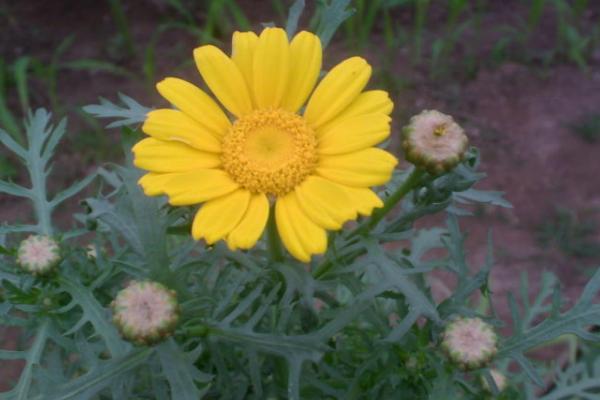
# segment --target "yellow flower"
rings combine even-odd
[[[252,32],[237,32],[233,34],[231,58],[212,45],[202,46],[194,50],[195,62],[205,83],[228,113],[224,111],[209,95],[191,83],[175,78],[168,78],[157,84],[157,90],[177,109],[159,109],[149,113],[142,130],[150,136],[134,146],[135,165],[150,172],[139,180],[147,196],[167,194],[171,205],[190,205],[204,203],[194,218],[191,235],[197,240],[204,238],[209,245],[223,238],[231,249],[253,247],[262,234],[273,202],[277,229],[284,245],[296,259],[307,262],[313,254],[323,254],[327,247],[326,230],[336,230],[359,215],[368,215],[383,203],[369,187],[387,183],[397,162],[391,154],[374,146],[386,139],[390,132],[390,115],[393,105],[385,91],[363,91],[371,75],[371,68],[363,58],[349,58],[336,66],[316,85],[321,70],[322,50],[318,37],[308,32],[298,33],[290,43],[284,30],[277,28],[265,28],[259,36]]]

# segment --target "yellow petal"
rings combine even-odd
[[[393,109],[393,103],[389,97],[388,93],[382,90],[373,90],[369,91],[366,91],[360,94],[337,118],[346,118],[363,114],[382,113],[386,115],[390,115]]]
[[[204,238],[208,244],[212,244],[223,238],[236,227],[247,210],[251,195],[250,192],[244,189],[239,189],[234,192],[218,198],[206,202],[197,213],[192,224],[192,235],[194,239],[199,240]]]
[[[384,206],[383,202],[371,189],[365,188],[359,188],[344,186],[344,188],[347,192],[349,196],[353,199],[353,206],[359,214],[364,216],[368,216],[372,214],[374,208],[380,208]]]
[[[262,32],[257,42],[253,64],[253,92],[256,103],[259,108],[279,107],[287,88],[290,69],[290,48],[287,36],[284,30],[280,28],[265,28]]]
[[[233,61],[237,66],[245,80],[249,89],[253,87],[253,63],[258,37],[254,32],[240,32],[236,31],[233,35],[232,40],[232,55],[231,57]]]
[[[174,141],[181,142],[200,150],[217,153],[221,153],[221,143],[215,136],[181,111],[169,109],[160,109],[149,112],[142,128],[145,133],[157,139],[165,141]]]
[[[302,31],[295,36],[291,42],[290,47],[290,57],[291,61],[288,88],[282,103],[283,108],[295,113],[304,103],[314,88],[321,70],[322,60],[322,48],[320,40],[317,35],[304,31]]]
[[[253,247],[260,238],[266,225],[269,214],[269,202],[267,198],[264,194],[254,194],[251,198],[246,212],[237,226],[231,232],[226,239],[228,246],[231,250],[235,250],[239,248],[246,249]]]
[[[134,165],[139,168],[155,172],[177,172],[201,169],[217,168],[221,163],[221,159],[219,155],[214,153],[203,152],[182,143],[164,141],[151,138],[146,138],[137,143],[132,149],[134,156]]]
[[[356,213],[353,207],[354,198],[349,197],[344,187],[317,176],[310,176],[300,185],[295,190],[296,195],[299,205],[307,216],[322,228],[336,230],[341,228],[346,221],[356,218]]]
[[[333,68],[318,85],[308,103],[304,115],[309,124],[315,129],[330,121],[338,115],[350,104],[356,99],[367,83],[371,74],[371,67],[365,60],[359,57],[352,57],[342,62]]]
[[[367,148],[375,145],[386,139],[390,133],[390,126],[391,118],[384,114],[364,114],[343,119],[336,119],[336,123],[329,124],[328,130],[318,130],[319,141],[318,152],[322,154],[330,155],[335,154],[343,154]]]
[[[193,119],[205,129],[219,138],[229,130],[231,124],[229,120],[222,110],[209,95],[194,85],[184,80],[176,78],[167,78],[156,85],[157,89],[162,96],[185,114]]]
[[[293,256],[299,260],[305,262],[309,262],[311,255],[324,253],[327,247],[327,238],[325,230],[321,228],[308,218],[300,208],[293,191],[287,195],[278,198],[276,204],[276,221],[279,234],[284,245]]]
[[[288,213],[285,197],[279,197],[275,205],[275,215],[278,233],[286,249],[297,259],[304,262],[310,262],[310,255],[303,247],[292,225],[291,217]]]
[[[251,111],[252,109],[252,103],[248,88],[241,72],[234,62],[217,47],[211,45],[207,45],[194,49],[194,56],[197,67],[207,85],[222,104],[233,114],[239,117]]]
[[[182,172],[180,173],[149,173],[143,176],[139,181],[146,195],[153,196],[164,194],[168,196],[170,204],[175,205],[190,205],[199,203],[225,195],[237,189],[240,186],[232,180],[226,172],[216,169],[201,169],[199,170]]]
[[[391,177],[392,172],[397,162],[396,158],[386,151],[376,148],[370,148],[342,155],[328,156],[322,157],[316,170],[317,174],[325,178],[344,185],[359,187],[366,187],[380,185],[388,182]]]

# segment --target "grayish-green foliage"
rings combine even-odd
[[[351,16],[353,15],[354,11],[350,6],[351,0],[318,0],[319,6],[313,22],[315,28],[314,30],[321,40],[323,48],[326,48],[334,34],[342,23]]]
[[[412,398],[435,398],[441,393],[453,393],[464,398],[475,398],[483,390],[480,384],[468,382],[435,346],[445,322],[457,315],[482,316],[495,325],[501,324],[494,315],[481,315],[472,300],[476,294],[494,304],[487,287],[493,260],[491,238],[486,262],[479,268],[468,265],[464,247],[465,236],[459,229],[457,204],[490,204],[510,206],[499,193],[476,190],[471,187],[484,176],[477,171],[479,154],[473,150],[459,168],[441,177],[424,175],[400,207],[402,211],[381,222],[370,234],[359,233],[364,223],[332,235],[328,253],[314,260],[311,271],[287,256],[283,261],[270,259],[264,242],[249,252],[231,252],[220,244],[209,249],[191,240],[188,232],[194,209],[168,207],[163,199],[145,197],[137,183],[141,173],[130,166],[106,168],[52,197],[45,192],[48,162],[64,131],[64,123],[52,129],[49,114],[39,109],[26,123],[29,147],[22,147],[3,134],[2,141],[23,159],[33,175],[44,172],[30,189],[3,181],[3,192],[40,202],[36,224],[3,227],[1,278],[3,292],[1,323],[20,327],[32,336],[20,350],[0,350],[0,360],[25,360],[24,372],[11,391],[0,395],[0,399],[57,399],[154,397],[159,399],[236,398],[387,398],[403,392]],[[592,302],[600,287],[600,272],[594,276],[576,304],[564,312],[555,279],[545,274],[539,296],[530,304],[527,278],[523,280],[520,309],[510,296],[515,334],[503,339],[496,362],[515,360],[532,382],[541,385],[544,381],[534,364],[526,358],[526,352],[567,333],[595,342],[599,338],[586,330],[600,317],[599,305]],[[151,278],[177,290],[183,316],[175,336],[153,348],[137,348],[121,339],[106,307],[124,280]],[[20,272],[14,261],[14,246],[25,231],[61,235],[65,256],[56,275],[37,280]],[[57,232],[50,222],[51,209],[75,194],[97,176],[97,194],[84,200],[86,211],[76,218],[83,225],[67,232]],[[580,393],[594,389],[593,370],[576,369],[561,374],[559,393]],[[439,304],[432,297],[429,278],[433,270],[444,270],[456,276],[457,287]],[[449,208],[447,228],[414,229],[415,219]],[[97,258],[87,258],[78,236],[85,230],[96,234]],[[410,172],[399,173],[381,193],[384,198],[402,185]],[[400,241],[404,245],[391,247],[387,243]],[[537,391],[526,384],[530,394]],[[487,375],[486,369],[474,374]],[[38,223],[47,219],[49,226]]]
[[[25,121],[26,146],[4,131],[0,131],[0,141],[21,159],[30,176],[30,187],[0,180],[0,192],[30,201],[36,214],[26,224],[0,226],[0,324],[22,328],[25,338],[17,350],[0,350],[0,362],[24,360],[24,371],[10,391],[0,394],[0,400],[93,399],[230,399],[299,398],[364,399],[408,398],[437,400],[444,398],[479,399],[488,397],[480,378],[490,379],[489,367],[466,374],[447,360],[439,348],[440,335],[446,323],[456,316],[478,316],[498,327],[503,325],[494,312],[495,299],[487,286],[494,262],[491,233],[487,255],[481,266],[469,265],[464,246],[466,236],[460,229],[459,218],[471,212],[463,206],[488,204],[510,208],[502,193],[472,188],[485,175],[478,171],[480,154],[473,148],[459,167],[440,177],[422,174],[395,211],[371,230],[368,218],[331,235],[327,252],[306,266],[289,257],[273,258],[264,239],[252,250],[232,252],[221,244],[209,247],[191,240],[189,233],[194,207],[173,208],[162,198],[145,197],[137,182],[142,173],[130,164],[103,168],[61,192],[49,194],[47,182],[51,158],[66,130],[64,121],[52,128],[49,113],[38,109]],[[493,365],[506,371],[509,363],[516,362],[522,372],[509,374],[510,386],[499,394],[494,384],[491,390],[500,399],[537,399],[598,398],[598,358],[576,362],[564,370],[543,368],[527,358],[527,352],[569,333],[593,344],[600,338],[589,330],[599,319],[600,305],[593,302],[600,290],[600,271],[594,275],[575,304],[566,309],[555,277],[545,274],[537,297],[531,302],[528,279],[524,276],[519,300],[509,295],[514,335],[503,337]],[[173,336],[153,347],[135,346],[124,341],[111,321],[109,305],[118,290],[131,279],[154,279],[176,291],[183,315]],[[60,241],[64,258],[54,275],[34,279],[20,270],[15,261],[16,246],[26,233],[50,234]],[[102,98],[101,104],[84,107],[86,111],[100,118],[116,119],[109,127],[140,125],[150,109],[121,94],[122,107]],[[325,46],[339,25],[351,14],[348,0],[320,1],[315,24]],[[86,196],[75,228],[60,232],[52,222],[52,210],[94,182],[93,193]],[[453,277],[455,282],[440,302],[431,293],[437,270]],[[446,210],[446,227],[415,229],[417,219]],[[405,185],[413,171],[400,171],[379,193],[385,199]],[[289,13],[288,34],[296,31],[304,1],[296,1]],[[93,243],[98,252],[94,259],[86,255],[86,243]],[[546,387],[547,378],[555,378],[555,387]]]
[[[25,225],[10,228],[11,231],[18,230],[24,232],[36,232],[46,234],[52,234],[52,228],[50,219],[54,209],[66,200],[80,192],[84,188],[95,178],[93,173],[86,178],[49,198],[46,188],[46,182],[51,170],[50,159],[60,141],[65,133],[66,125],[66,120],[62,120],[55,128],[50,124],[51,114],[43,109],[39,109],[33,114],[29,114],[25,126],[27,146],[23,147],[6,132],[0,129],[0,142],[18,157],[27,169],[31,187],[20,186],[14,183],[0,180],[0,193],[20,197],[30,201],[38,220],[37,225]],[[0,226],[0,232],[4,229]]]
[[[118,119],[106,126],[110,128],[141,124],[146,118],[147,113],[152,110],[143,106],[131,98],[119,92],[119,98],[124,105],[124,107],[118,105],[104,98],[100,98],[100,104],[90,105],[83,107],[84,111],[98,118],[114,118]]]

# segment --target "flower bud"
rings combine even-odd
[[[497,336],[491,326],[479,318],[457,318],[445,327],[442,337],[442,347],[447,354],[449,358],[464,370],[471,370],[486,366],[497,351]]]
[[[175,292],[156,282],[148,281],[132,281],[127,287],[119,292],[111,305],[113,312],[113,321],[125,339],[139,345],[150,345],[160,342],[173,333],[179,318],[179,307]]]
[[[60,249],[58,244],[55,240],[48,236],[38,235],[31,235],[20,243],[17,252],[17,262],[20,267],[34,276],[39,276],[44,275],[51,271],[60,261]]]
[[[411,118],[410,123],[403,130],[402,146],[405,152],[405,156],[408,161],[432,174],[437,175],[450,171],[463,159],[469,144],[468,139],[463,130],[452,117],[435,110],[426,110]]]

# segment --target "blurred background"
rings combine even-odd
[[[496,263],[492,276],[492,290],[500,295],[518,287],[520,277],[526,272],[534,289],[545,269],[558,275],[568,297],[575,298],[592,269],[600,263],[600,0],[356,0],[351,2],[356,12],[341,26],[324,55],[325,70],[350,55],[361,54],[375,67],[370,87],[387,89],[395,101],[394,128],[396,135],[411,115],[430,107],[454,115],[483,155],[481,169],[489,175],[479,188],[503,190],[514,209],[483,207],[472,210],[474,215],[460,220],[463,227],[470,233],[467,245],[473,266],[481,265],[484,257],[487,231],[493,229]],[[83,113],[81,107],[104,97],[115,102],[119,91],[150,107],[165,107],[154,88],[156,82],[169,75],[201,83],[192,59],[193,47],[211,42],[228,50],[233,30],[261,30],[261,23],[284,25],[291,0],[0,0],[0,127],[21,141],[21,120],[29,108],[46,107],[58,118],[69,117],[68,138],[59,153],[53,180],[57,186],[78,179],[102,163],[123,160],[119,130],[104,130],[104,124]],[[0,222],[25,222],[32,212],[15,199],[0,194]],[[28,179],[4,150],[0,148],[0,177],[22,183]],[[307,0],[300,28],[314,28],[310,18],[324,1]],[[79,207],[75,201],[56,216],[60,224],[72,226],[71,213]],[[17,338],[0,329],[1,348],[10,348]],[[442,293],[446,284],[441,277],[431,282]],[[397,139],[390,145],[400,155]],[[430,223],[443,221],[443,215]]]

